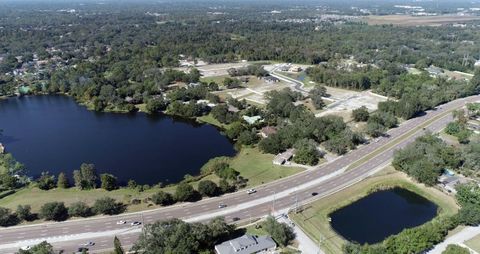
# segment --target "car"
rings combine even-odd
[[[316,192],[312,192],[311,195],[314,196],[318,195],[318,193]]]
[[[131,226],[136,226],[141,225],[141,222],[135,221],[131,223]]]
[[[19,249],[23,250],[30,250],[31,248],[31,246],[24,246]]]
[[[248,189],[247,192],[247,194],[251,194],[256,193],[256,190],[254,189]]]
[[[84,253],[88,251],[89,249],[84,247],[80,247],[78,248],[76,253]]]
[[[238,217],[233,217],[232,220],[233,222],[238,221],[241,219]]]
[[[93,242],[89,241],[89,242],[82,244],[82,246],[93,246],[96,244]]]
[[[126,224],[126,221],[122,220],[119,221],[115,224],[119,225]]]
[[[220,204],[219,203],[218,208],[224,208],[228,206],[225,204]]]

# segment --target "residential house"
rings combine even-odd
[[[429,67],[425,69],[429,74],[432,77],[437,77],[443,75],[444,73],[442,69],[438,67],[432,66]]]
[[[455,188],[458,184],[462,184],[470,182],[471,180],[462,176],[456,175],[443,174],[443,175],[439,177],[438,182],[439,180],[440,185],[446,192],[456,194],[456,190]]]
[[[268,83],[276,83],[280,81],[278,78],[271,76],[267,76],[263,78],[265,82],[266,81]]]
[[[276,155],[273,160],[273,164],[278,165],[283,165],[287,163],[294,155],[295,150],[293,149],[289,149],[284,152]]]
[[[293,66],[288,70],[291,72],[301,72],[302,70],[303,69],[299,66]]]
[[[254,124],[259,121],[262,121],[262,117],[257,115],[255,116],[250,116],[252,117],[245,115],[243,115],[243,119],[248,123],[252,125],[253,124]]]
[[[264,253],[273,253],[277,247],[276,243],[273,240],[270,236],[257,236],[246,234],[242,236],[222,243],[215,246],[215,250],[216,254],[241,254]]]
[[[260,134],[263,138],[266,138],[271,135],[277,133],[277,129],[275,127],[271,126],[266,126],[261,129]]]

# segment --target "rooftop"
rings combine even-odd
[[[277,245],[270,236],[255,236],[246,234],[242,236],[228,241],[227,241],[215,246],[216,253],[221,254],[247,254],[256,253],[265,250],[271,249],[275,249]]]

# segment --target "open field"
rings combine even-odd
[[[467,245],[467,246],[475,251],[480,253],[480,234],[476,236],[466,241],[465,240],[465,245]]]
[[[254,186],[269,182],[270,181],[286,177],[302,171],[302,169],[294,167],[289,167],[274,165],[272,162],[274,155],[261,153],[257,148],[243,148],[240,152],[238,156],[234,158],[231,162],[231,167],[239,171],[241,175],[245,178],[250,179],[247,183],[248,186]]]
[[[299,226],[315,241],[319,241],[323,237],[322,249],[328,253],[341,253],[341,249],[345,241],[342,237],[335,233],[331,227],[328,218],[330,213],[355,201],[367,195],[372,190],[379,187],[388,186],[397,186],[405,188],[415,192],[423,196],[436,203],[439,207],[439,215],[448,215],[456,213],[458,210],[455,200],[451,197],[434,188],[424,186],[413,182],[404,174],[395,170],[390,166],[375,175],[364,180],[344,190],[302,207],[298,214],[290,214],[290,216],[295,222]]]
[[[363,19],[370,25],[378,25],[389,24],[401,26],[438,26],[446,24],[460,23],[469,21],[480,20],[480,17],[476,16],[466,16],[450,15],[428,16],[421,16],[399,15],[394,15],[376,16],[372,15],[367,17]]]

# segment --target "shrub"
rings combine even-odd
[[[112,198],[108,197],[104,197],[96,200],[92,208],[93,211],[97,214],[113,215],[122,213],[125,209],[124,205],[122,203],[116,202],[116,200]]]
[[[63,202],[52,202],[44,204],[41,208],[40,211],[40,216],[46,220],[62,221],[67,219],[68,217],[68,211]]]
[[[216,196],[219,194],[219,190],[217,185],[212,181],[208,180],[203,180],[199,182],[198,186],[198,190],[201,195],[211,197]]]
[[[85,203],[80,201],[71,204],[68,209],[69,216],[74,217],[88,217],[92,215],[93,215],[91,208]]]
[[[158,193],[153,194],[151,198],[152,200],[155,204],[165,206],[173,204],[175,202],[173,196],[169,193],[162,191],[156,192]]]

